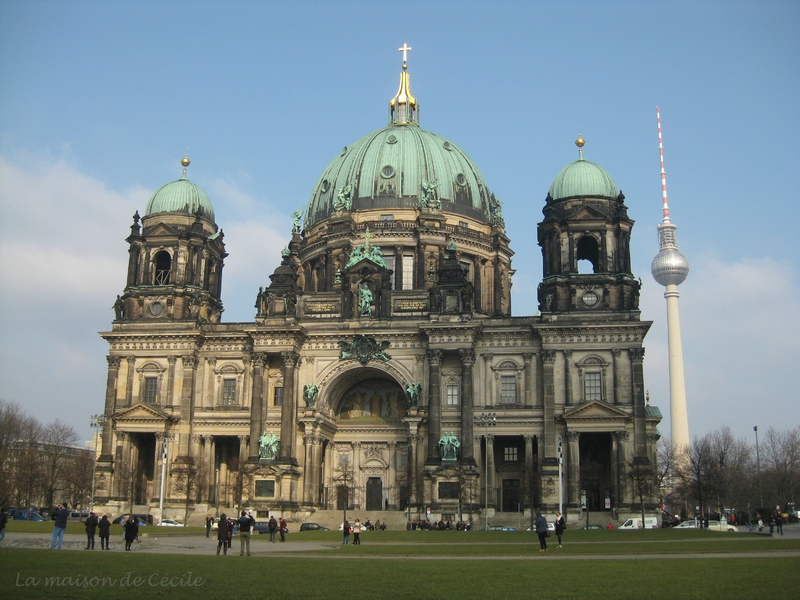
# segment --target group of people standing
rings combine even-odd
[[[539,552],[547,552],[547,542],[546,538],[550,536],[548,529],[548,524],[546,518],[539,512],[537,512],[534,527],[539,539],[540,548]],[[555,532],[558,539],[558,548],[562,548],[562,539],[563,531],[567,528],[566,523],[561,513],[557,511],[555,516],[554,527]]]
[[[220,515],[217,532],[217,547],[216,554],[219,555],[221,549],[226,556],[227,550],[231,548],[233,535],[238,530],[240,541],[240,556],[251,556],[250,543],[252,532],[256,523],[251,511],[242,510],[239,519],[229,519],[225,513]],[[270,542],[276,543],[276,534],[280,533],[280,542],[285,542],[288,531],[288,525],[283,516],[278,522],[273,515],[269,520],[267,526],[270,536]],[[206,536],[210,538],[210,532],[214,519],[209,515],[206,520]]]

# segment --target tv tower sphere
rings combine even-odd
[[[668,247],[661,250],[652,261],[651,268],[651,272],[656,282],[663,286],[672,285],[679,285],[687,278],[689,271],[688,259],[676,248],[670,248]]]

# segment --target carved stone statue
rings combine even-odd
[[[114,304],[112,308],[115,310],[115,314],[116,320],[122,320],[124,317],[124,303],[119,295],[118,295]]]
[[[267,460],[274,460],[277,458],[278,446],[279,440],[271,430],[268,435],[266,430],[259,439],[259,458]]]
[[[337,193],[334,202],[334,208],[336,211],[351,210],[352,204],[352,185],[348,183],[345,187],[340,189]]]
[[[372,310],[373,294],[366,283],[363,283],[359,289],[359,312],[360,316],[372,316]]]
[[[498,199],[492,193],[489,203],[489,221],[492,226],[504,226],[504,220],[502,214],[502,206],[503,202]]]
[[[410,407],[415,409],[419,407],[419,402],[420,396],[422,389],[422,383],[408,383],[404,388],[409,398],[409,403]]]
[[[264,310],[264,297],[263,286],[259,287],[259,291],[257,295],[255,306],[258,314],[263,314]]]
[[[313,409],[319,392],[319,387],[315,384],[306,384],[304,387],[304,396],[307,408]]]
[[[437,209],[441,209],[441,201],[438,196],[437,190],[438,184],[437,182],[429,182],[423,178],[421,185],[422,191],[419,202],[420,208]]]

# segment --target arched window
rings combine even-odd
[[[154,285],[164,285],[168,284],[170,280],[171,264],[171,255],[165,251],[159,251],[155,257],[155,274]]]
[[[599,256],[599,249],[597,241],[593,236],[587,235],[581,237],[577,244],[577,251],[576,255],[578,263],[578,273],[596,273],[600,271]]]

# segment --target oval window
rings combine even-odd
[[[382,168],[381,173],[382,177],[387,179],[391,178],[395,175],[395,171],[393,167],[389,165],[387,165]]]

